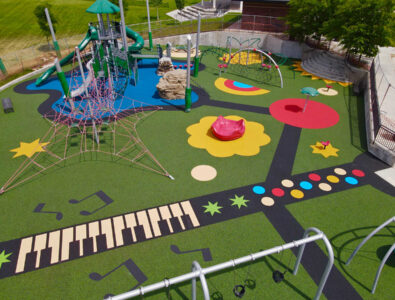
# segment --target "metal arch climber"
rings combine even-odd
[[[279,75],[280,79],[280,85],[282,89],[283,87],[283,81],[282,74],[279,67],[275,61],[269,54],[264,51],[254,48],[245,48],[237,51],[231,55],[230,54],[227,63],[227,65],[230,66],[231,61],[233,57],[242,52],[247,51],[247,56],[246,65],[248,65],[249,53],[252,52],[256,52],[267,57],[274,65]]]

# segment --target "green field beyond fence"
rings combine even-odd
[[[1,0],[0,5],[0,11],[5,12],[0,20],[0,56],[9,74],[20,73],[28,69],[35,69],[41,66],[52,62],[56,55],[51,43],[41,33],[34,14],[34,8],[41,2]],[[56,36],[63,55],[68,54],[75,46],[79,44],[85,35],[88,27],[88,22],[96,22],[96,16],[85,12],[94,0],[73,0],[69,1],[57,0],[51,2],[52,7],[51,12],[58,20]],[[166,13],[175,9],[175,0],[164,0],[160,7],[150,7],[152,33],[154,38],[197,32],[197,21],[187,21],[181,23],[168,17]],[[126,22],[130,28],[139,33],[148,40],[148,27],[146,13],[145,1],[136,1],[124,0],[129,9],[126,16]],[[240,20],[240,14],[229,14],[219,18],[211,19],[202,19],[201,31],[221,30]],[[195,4],[197,0],[185,0],[186,5]],[[3,84],[7,79],[0,75],[0,79]]]

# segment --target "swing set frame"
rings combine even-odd
[[[314,242],[321,239],[325,244],[328,254],[328,261],[322,275],[315,295],[313,299],[318,300],[320,297],[334,262],[334,256],[333,249],[328,239],[324,233],[315,227],[310,227],[304,231],[303,238],[295,241],[245,256],[205,268],[201,268],[198,262],[194,261],[192,264],[192,272],[168,279],[143,287],[121,294],[107,298],[107,300],[122,300],[134,298],[158,290],[187,281],[191,280],[192,286],[192,300],[196,300],[196,279],[199,277],[202,287],[204,298],[206,300],[210,300],[210,295],[207,282],[205,276],[209,274],[232,268],[238,265],[244,264],[251,261],[255,261],[261,258],[272,254],[279,253],[285,250],[295,248],[300,246],[293,271],[293,275],[296,275],[303,255],[306,244]],[[314,236],[308,236],[312,232],[316,233]]]

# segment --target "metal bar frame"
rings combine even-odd
[[[320,297],[334,262],[334,256],[332,246],[324,233],[316,228],[312,227],[305,230],[302,240],[298,240],[255,253],[205,268],[201,268],[199,264],[195,261],[192,264],[192,272],[168,279],[167,278],[162,281],[124,293],[115,296],[111,296],[106,300],[122,300],[129,299],[171,286],[180,283],[191,280],[192,286],[192,299],[196,300],[196,278],[200,278],[205,299],[209,299],[209,292],[206,280],[205,275],[221,271],[227,269],[232,269],[238,265],[244,264],[248,262],[257,260],[268,255],[279,253],[282,251],[302,246],[299,251],[294,268],[293,274],[296,275],[303,255],[304,249],[306,244],[319,240],[323,240],[328,252],[328,261],[320,281],[314,300],[318,300]],[[317,233],[312,236],[307,236],[312,232]]]
[[[393,222],[395,222],[395,216],[394,216],[389,219],[380,225],[375,229],[367,236],[364,238],[362,242],[358,245],[349,258],[346,263],[346,265],[349,265],[352,260],[357,253],[368,240],[372,238],[375,234],[388,225]],[[374,294],[376,289],[379,278],[383,267],[390,255],[394,250],[395,248],[395,244],[392,245],[392,246],[387,252],[381,262],[376,274],[371,292],[373,294]]]

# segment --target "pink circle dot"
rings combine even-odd
[[[275,196],[280,197],[284,196],[285,192],[280,188],[276,188],[272,189],[272,194]]]
[[[314,173],[310,173],[308,176],[310,180],[315,181],[319,181],[321,180],[321,176],[317,175],[319,174]]]
[[[361,170],[357,169],[353,169],[355,170],[352,170],[352,174],[355,176],[360,177],[364,177],[365,175],[365,173]]]

